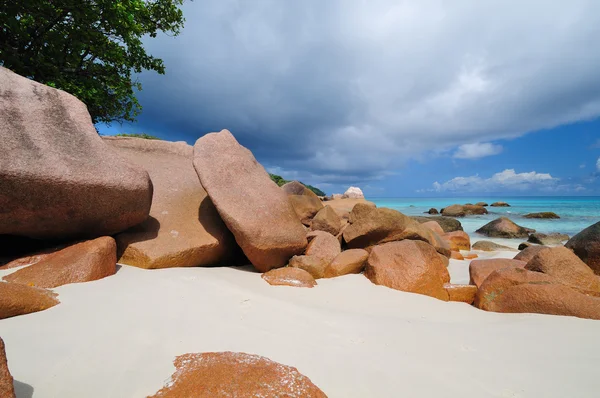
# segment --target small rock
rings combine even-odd
[[[527,263],[523,261],[511,259],[503,259],[500,258],[496,259],[485,259],[472,261],[469,266],[470,284],[480,287],[487,277],[495,271],[507,268],[524,268]]]
[[[433,215],[435,215],[439,214],[438,210],[434,208],[430,208],[426,213]]]
[[[488,203],[484,202],[478,202],[474,205],[479,206],[487,207],[488,205]]]
[[[473,253],[469,253],[462,256],[466,259],[473,259],[478,258],[478,254]]]
[[[464,260],[464,258],[462,254],[460,252],[456,251],[452,251],[451,253],[451,257],[449,258],[459,260]]]
[[[494,242],[482,240],[474,243],[472,247],[473,250],[490,251],[515,251],[515,249],[510,247],[498,244]]]
[[[327,265],[326,261],[321,258],[315,256],[305,255],[298,256],[293,256],[290,260],[289,267],[292,267],[302,269],[308,272],[316,279],[323,278],[325,273],[325,269]]]
[[[357,274],[363,271],[366,262],[370,254],[366,250],[360,249],[349,249],[339,254],[325,269],[325,277],[328,278],[351,274]]]
[[[454,218],[441,216],[426,217],[422,216],[411,216],[412,219],[422,224],[426,222],[432,221],[436,221],[442,228],[446,232],[451,232],[460,230],[461,231],[463,230],[462,226],[460,222]]]
[[[322,233],[320,233],[311,238],[305,253],[308,256],[314,256],[323,260],[328,266],[341,252],[341,248],[339,240],[334,236],[326,232],[320,231],[317,231]]]
[[[547,246],[543,246],[533,245],[535,246],[531,246],[524,249],[513,258],[517,260],[523,261],[527,263],[528,262],[541,251],[548,248]]]
[[[529,247],[533,246],[533,244],[528,242],[524,242],[520,244],[519,243],[518,250],[520,251],[524,250]]]
[[[463,205],[455,204],[442,209],[442,216],[457,217],[464,217],[470,215],[477,215],[488,214],[488,211],[483,206],[467,205]]]
[[[335,236],[340,232],[342,221],[338,214],[329,206],[325,206],[318,212],[312,220],[311,225],[311,230],[319,230],[327,232]]]
[[[471,248],[469,235],[463,231],[453,231],[455,232],[446,233],[441,237],[448,242],[452,251],[469,250]]]
[[[440,235],[444,235],[445,232],[444,231],[438,222],[434,221],[429,221],[427,222],[421,224],[421,225]]]
[[[57,295],[51,291],[35,287],[13,283],[4,283],[0,282],[0,319],[3,319],[20,315],[41,311],[52,307],[58,304]]]
[[[528,229],[518,225],[506,217],[501,217],[488,223],[476,231],[478,233],[489,237],[502,238],[528,238],[530,231],[536,232],[534,230]]]
[[[556,213],[552,212],[539,212],[537,213],[530,213],[523,216],[524,218],[537,219],[558,219],[560,218]]]
[[[281,285],[297,287],[306,287],[311,288],[317,285],[317,284],[313,276],[308,272],[300,268],[288,267],[273,269],[263,274],[261,277],[271,285]]]
[[[495,202],[490,205],[493,207],[510,207],[510,203],[509,205],[508,203],[499,201],[500,202]]]
[[[477,292],[477,287],[473,285],[465,285],[445,283],[444,288],[449,296],[449,301],[459,302],[463,302],[468,304],[472,304],[474,300],[475,296]]]
[[[342,198],[357,199],[364,199],[364,195],[361,189],[357,187],[349,187],[343,195]]]
[[[528,237],[528,242],[536,244],[545,245],[553,245],[560,244],[561,242],[569,240],[569,236],[565,234],[555,233],[548,234],[538,233],[533,233]]]

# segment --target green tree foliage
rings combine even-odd
[[[290,181],[283,179],[281,176],[269,173],[269,175],[274,182],[279,186],[281,186],[289,182],[291,182]],[[321,190],[320,189],[310,185],[299,182],[319,196],[326,196],[326,194]]]
[[[150,135],[143,133],[120,133],[115,135],[115,136],[120,137],[129,137],[146,139],[153,140],[161,140],[161,139],[155,136]]]
[[[131,76],[144,70],[152,70],[164,75],[165,68],[162,60],[147,54],[142,43],[142,37],[155,37],[161,31],[174,36],[179,34],[184,22],[183,14],[179,7],[184,0],[5,0],[0,4],[0,65],[39,82],[64,90],[74,95],[86,104],[94,122],[133,121],[142,109],[135,96],[135,90],[141,90],[141,84]]]

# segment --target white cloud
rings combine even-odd
[[[586,165],[584,164],[580,164],[579,168],[582,169],[586,167]]]
[[[430,151],[444,151],[475,142],[485,143],[563,124],[600,117],[600,51],[589,51],[597,47],[600,22],[600,1],[588,0],[555,1],[528,0],[525,7],[522,2],[455,0],[370,1],[334,0],[279,1],[206,0],[184,3],[186,26],[180,37],[162,37],[145,43],[152,54],[165,60],[166,76],[144,73],[140,77],[145,89],[138,95],[145,111],[140,120],[140,129],[176,132],[192,141],[202,133],[228,127],[265,164],[322,176],[357,175],[370,179]]]
[[[596,163],[596,167],[599,172],[600,170],[600,157],[599,157]]]
[[[556,189],[559,179],[553,177],[547,173],[530,172],[516,173],[514,169],[507,169],[503,171],[495,174],[489,178],[483,178],[478,175],[463,177],[456,177],[443,183],[433,182],[433,191],[442,192],[446,191],[455,192],[497,192],[506,190],[515,191],[527,191],[532,189],[536,189],[550,191]]]
[[[495,155],[501,153],[504,148],[500,145],[496,145],[491,143],[473,143],[469,144],[464,144],[458,147],[457,151],[453,155],[454,158],[463,159],[475,159]]]

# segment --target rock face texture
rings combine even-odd
[[[320,231],[314,231],[317,233],[309,235],[309,240],[310,240],[305,253],[308,256],[313,256],[322,259],[328,266],[341,252],[341,248],[339,240],[334,236],[326,232]]]
[[[280,188],[288,195],[288,198],[301,222],[305,225],[309,226],[313,217],[323,208],[323,204],[317,195],[298,181],[292,181],[285,184]]]
[[[198,139],[194,147],[194,156],[193,163],[201,182],[224,222],[247,257],[257,270],[264,272],[271,269],[284,266],[293,255],[301,254],[307,243],[304,229],[289,201],[285,192],[274,183],[264,169],[256,160],[250,151],[240,145],[229,131],[224,130],[218,133],[210,133]]]
[[[304,255],[295,256],[290,259],[289,266],[290,267],[298,268],[306,271],[312,275],[314,279],[323,278],[327,264],[326,260],[316,256]]]
[[[514,258],[516,260],[524,261],[526,263],[528,262],[539,253],[539,252],[549,248],[546,246],[531,246],[527,247],[517,254]]]
[[[533,233],[528,237],[528,242],[543,245],[556,245],[561,243],[561,242],[569,240],[569,236],[565,234],[557,233],[544,234],[542,233]]]
[[[449,243],[450,248],[452,251],[469,250],[471,249],[470,238],[468,234],[463,231],[456,231],[447,233],[442,236],[443,239]]]
[[[9,371],[5,349],[4,341],[0,337],[0,397],[9,398],[15,398],[15,393],[13,385],[13,378]]]
[[[464,217],[470,215],[477,215],[488,214],[488,211],[483,206],[469,205],[463,205],[456,204],[443,208],[441,212],[443,216],[456,217]]]
[[[211,353],[185,354],[177,357],[174,362],[176,370],[169,383],[150,398],[173,398],[190,397],[204,398],[227,397],[276,397],[299,398],[326,398],[326,395],[305,376],[298,372],[296,368],[280,364],[264,357],[244,353],[224,352],[215,352]]]
[[[0,167],[0,234],[17,235],[43,239],[90,238],[118,233],[147,219],[152,199],[152,186],[146,171],[127,162],[104,144],[94,127],[85,105],[70,94],[38,83],[0,67]]]
[[[440,236],[444,234],[445,233],[444,231],[438,222],[434,221],[430,221],[426,222],[421,224],[421,225],[440,235]]]
[[[472,247],[473,250],[490,251],[515,251],[515,249],[510,247],[498,244],[494,242],[482,240],[483,241],[478,241],[473,244]]]
[[[364,273],[366,277],[376,284],[386,286],[397,290],[428,295],[448,302],[449,296],[443,285],[451,281],[448,272],[440,257],[432,246],[422,241],[403,240],[403,241],[386,243],[373,248],[368,258]]]
[[[526,262],[513,259],[490,259],[474,260],[469,264],[470,284],[480,287],[487,277],[497,270],[508,268],[524,268],[527,264]]]
[[[600,296],[600,280],[588,266],[582,261],[570,250],[564,247],[555,247],[540,251],[527,264],[525,268],[529,270],[543,273],[552,277],[559,282],[563,284],[585,293],[589,293]]]
[[[433,221],[437,222],[442,228],[444,232],[462,231],[463,230],[462,226],[460,222],[454,218],[450,217],[438,216],[429,217],[421,216],[411,216],[411,218],[422,224],[426,222]]]
[[[364,199],[336,199],[336,200],[327,201],[327,205],[333,208],[336,213],[343,219],[348,220],[352,211],[353,211],[355,207],[360,205],[364,209],[367,207],[376,208],[376,205],[372,202],[367,201]]]
[[[200,266],[226,263],[238,249],[233,236],[224,223],[200,182],[192,164],[193,147],[183,142],[171,142],[123,137],[103,137],[104,141],[124,158],[148,171],[154,187],[154,194],[149,218],[144,222],[117,235],[116,239],[120,255],[119,262],[126,264],[149,269],[175,267]]]
[[[350,274],[358,274],[362,271],[369,256],[369,254],[366,250],[360,249],[349,249],[339,254],[325,269],[324,277],[329,278]]]
[[[473,285],[464,285],[445,283],[444,288],[447,292],[449,296],[449,301],[462,302],[469,304],[472,304],[474,300],[477,291],[477,287]]]
[[[600,275],[600,222],[598,222],[580,232],[571,238],[565,245],[567,247],[574,251],[574,253],[594,271],[596,275]]]
[[[524,218],[541,219],[558,219],[560,218],[556,213],[552,212],[540,212],[538,213],[530,213],[523,216]]]
[[[478,233],[489,237],[504,238],[528,238],[530,232],[536,232],[518,225],[506,217],[500,217],[499,219],[493,220],[476,231]]]
[[[103,237],[92,240],[86,241],[69,246],[46,257],[35,264],[26,267],[2,278],[8,282],[46,288],[53,288],[67,284],[87,282],[100,279],[115,274],[116,270],[116,243],[112,237]]]
[[[6,283],[0,282],[0,319],[41,311],[52,307],[59,304],[56,294],[48,290],[14,283]]]
[[[350,186],[343,195],[342,198],[357,199],[364,199],[364,195],[362,191],[359,187],[354,187]]]
[[[313,276],[307,271],[303,269],[292,267],[284,267],[270,270],[262,275],[263,279],[272,285],[281,285],[297,287],[313,287],[317,284]]]
[[[335,236],[339,233],[342,225],[342,221],[339,215],[330,206],[326,206],[319,210],[318,212],[312,220],[311,225],[311,230],[318,230],[327,232]]]

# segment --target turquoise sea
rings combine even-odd
[[[506,216],[518,224],[545,233],[556,232],[565,233],[571,236],[600,220],[600,197],[554,197],[494,197],[428,198],[366,198],[380,207],[386,207],[395,209],[407,215],[422,215],[431,208],[441,209],[452,204],[476,203],[482,201],[490,204],[497,201],[505,201],[512,207],[487,207],[489,214],[478,216],[469,216],[460,218],[464,231],[476,237],[475,230],[492,220],[501,216]],[[559,215],[561,219],[549,220],[527,219],[522,216],[529,213],[551,211]]]

